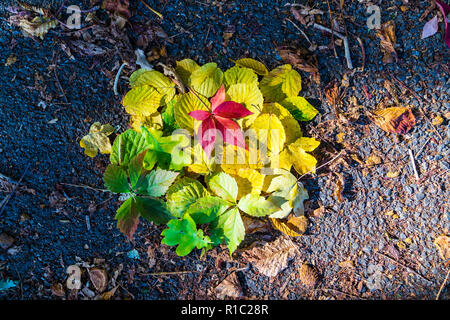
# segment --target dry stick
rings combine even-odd
[[[65,102],[69,104],[69,102],[65,93],[60,82],[56,72],[56,69],[54,69],[55,78],[56,78],[58,86],[64,97],[65,101]]]
[[[362,41],[358,36],[357,39],[357,40],[361,48],[362,56],[362,61],[361,72],[365,71],[364,70],[365,64],[365,51]]]
[[[140,0],[142,4],[144,4],[146,7],[160,18],[163,19],[163,15],[152,8],[146,3],[142,0]]]
[[[189,270],[185,271],[181,271],[165,272],[147,273],[140,273],[140,275],[151,276],[163,276],[174,275],[185,274],[196,273],[200,273],[203,271],[192,270]],[[232,272],[243,271],[248,269],[248,266],[245,267],[232,270]]]
[[[448,279],[450,272],[450,268],[447,272],[446,276],[441,286],[437,295],[436,296],[435,300],[439,300],[439,295],[440,297],[441,292],[443,289]]]
[[[347,37],[337,32],[334,32],[334,33],[335,35],[343,40],[344,44],[345,58],[346,56],[347,65],[349,69],[353,69],[353,67],[350,54],[348,39]],[[319,30],[331,33],[333,32],[332,30],[319,24],[315,23],[314,22],[313,27]]]
[[[399,83],[407,90],[423,105],[424,105],[424,102],[422,98],[417,95],[414,91],[405,85],[402,81],[398,79],[393,75],[391,75],[393,79],[397,81]],[[427,116],[422,109],[423,108],[418,108],[419,110],[426,120],[431,126],[433,130],[439,137],[442,142],[443,140],[443,138],[430,120]]]
[[[114,93],[116,96],[119,95],[118,88],[118,83],[120,75],[121,74],[123,69],[129,63],[125,62],[120,66],[120,67],[116,75],[114,83]]]
[[[334,54],[336,58],[338,57],[335,46],[334,33],[333,24],[333,20],[332,18],[330,5],[329,0],[327,0],[328,8],[329,17],[330,21],[331,31],[331,36],[332,46],[334,53]]]
[[[92,187],[85,185],[78,185],[67,183],[61,183],[61,184],[74,187],[89,189],[96,191],[101,192],[109,193],[111,191],[104,189],[100,189]]]
[[[410,156],[410,163],[411,161],[413,171],[417,181],[418,180],[420,179],[418,173],[416,169],[415,160],[411,149],[408,148],[409,158]]]
[[[351,297],[356,298],[361,300],[362,298],[358,296],[344,292],[336,289],[330,288],[323,288],[320,290],[329,290],[337,292]]]
[[[345,150],[341,150],[334,158],[325,163],[314,169],[309,171],[298,178],[297,181],[298,181],[303,177],[325,166],[334,161],[339,157],[345,152]]]
[[[302,33],[302,34],[308,42],[311,45],[309,46],[313,46],[312,42],[310,40],[303,30],[300,29],[291,19],[287,18],[285,18],[287,21],[291,22],[296,29]]]
[[[426,278],[419,273],[413,269],[407,266],[392,258],[382,253],[375,251],[375,253],[384,257],[405,268],[411,272],[418,276],[424,280],[430,283],[432,283],[432,281]]]

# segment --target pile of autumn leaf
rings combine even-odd
[[[131,89],[124,97],[122,103],[131,117],[131,129],[117,135],[111,147],[108,136],[114,132],[113,126],[96,123],[91,127],[90,133],[81,140],[80,144],[91,158],[98,153],[110,153],[110,163],[104,174],[104,184],[111,192],[119,194],[124,202],[117,211],[118,228],[131,239],[142,217],[157,224],[166,224],[167,228],[162,233],[162,243],[171,246],[177,246],[176,253],[181,256],[187,255],[195,248],[202,249],[202,254],[213,247],[225,243],[232,255],[246,235],[243,218],[260,219],[269,219],[275,228],[291,236],[297,236],[303,233],[307,225],[302,202],[309,197],[306,191],[291,170],[292,166],[299,175],[315,171],[316,159],[310,154],[320,143],[314,139],[303,137],[299,121],[309,121],[319,112],[302,97],[298,96],[301,89],[301,77],[289,64],[282,65],[269,72],[264,64],[252,59],[242,59],[235,61],[235,66],[222,73],[215,62],[199,66],[194,60],[186,59],[176,63],[175,77],[170,78],[155,70],[140,69],[134,72],[129,79]],[[236,141],[223,145],[223,159],[231,153],[241,162],[228,163],[217,161],[218,157],[206,140],[190,147],[199,124],[205,126],[207,122],[219,130],[220,123],[237,130],[238,136]],[[278,135],[275,141],[269,139],[266,154],[258,154],[258,161],[250,161],[249,156],[252,146],[243,141],[242,133],[250,129],[256,130],[256,139],[265,141],[267,133],[277,129]],[[193,161],[193,153],[203,155],[200,160]],[[178,129],[184,129],[188,134],[179,133]]]

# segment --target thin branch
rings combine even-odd
[[[2,214],[6,205],[12,197],[13,197],[16,190],[25,176],[28,171],[29,167],[30,167],[31,163],[29,163],[22,175],[18,181],[17,184],[15,184],[11,192],[4,198],[0,204],[0,215]]]
[[[119,95],[118,88],[118,83],[120,75],[121,74],[123,69],[129,63],[125,62],[120,66],[120,67],[116,75],[114,83],[114,93],[116,96]]]
[[[304,177],[305,176],[325,166],[334,161],[344,153],[345,153],[345,150],[341,150],[336,156],[327,162],[314,169],[309,171],[306,173],[300,176],[297,180],[298,181]]]
[[[445,286],[445,285],[447,282],[450,272],[450,267],[449,270],[448,270],[445,278],[441,286],[440,287],[440,288],[437,295],[436,296],[435,300],[439,300],[439,297],[442,291]]]
[[[284,18],[288,21],[303,35],[310,45],[311,46],[313,45],[309,38],[308,37],[303,30],[300,29],[291,19],[287,18]]]
[[[408,149],[408,153],[409,153],[410,160],[414,174],[416,178],[416,180],[420,180],[419,175],[416,168],[414,156],[411,149]]]
[[[92,187],[85,185],[78,185],[67,183],[61,183],[61,184],[73,187],[88,189],[100,192],[110,193],[110,191],[105,189],[100,189]]]

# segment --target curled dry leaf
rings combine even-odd
[[[306,230],[308,225],[308,219],[304,216],[292,216],[286,221],[279,219],[269,218],[274,228],[289,236],[295,237],[304,234]]]
[[[118,284],[117,286],[116,286],[110,290],[103,293],[99,295],[94,299],[96,300],[110,300],[114,295],[116,291],[119,286]]]
[[[395,25],[393,19],[383,24],[380,29],[376,33],[380,40],[381,49],[384,54],[383,61],[385,63],[391,63],[397,60],[397,54],[395,50],[396,35],[395,34]]]
[[[435,16],[425,24],[422,32],[421,39],[424,39],[429,37],[435,34],[438,30],[438,17],[437,15]]]
[[[62,284],[60,283],[56,283],[52,285],[51,285],[50,289],[53,295],[60,297],[64,297],[65,295],[65,291]]]
[[[444,3],[443,1],[439,0],[435,0],[436,4],[438,5],[440,10],[444,17],[445,31],[445,33],[444,40],[448,48],[449,47],[450,49],[450,39],[449,22],[450,20],[447,18],[450,12],[450,5]]]
[[[247,215],[243,215],[242,218],[246,234],[250,234],[258,232],[269,232],[270,228],[270,226],[267,220],[263,220],[251,217]]]
[[[216,294],[219,299],[232,298],[238,298],[242,296],[243,292],[242,293],[242,288],[236,274],[236,272],[233,272],[227,276],[215,289]]]
[[[334,194],[334,195],[339,202],[343,202],[343,192],[345,184],[345,180],[342,174],[335,172],[338,178],[336,184],[336,188]]]
[[[92,283],[96,290],[101,293],[102,292],[106,289],[108,282],[108,277],[106,271],[102,269],[96,268],[94,268],[89,271],[89,276]]]
[[[273,277],[277,275],[288,266],[288,262],[294,258],[297,253],[297,249],[294,244],[290,239],[281,237],[270,243],[264,242],[256,242],[243,252],[243,257],[245,258],[262,274],[269,277]]]
[[[311,266],[307,264],[303,263],[301,267],[300,268],[299,273],[301,282],[306,286],[310,288],[313,288],[316,284],[318,280],[318,275],[316,270]]]
[[[297,48],[290,46],[285,46],[280,46],[276,48],[279,54],[283,61],[304,72],[311,73],[311,79],[318,84],[320,84],[320,76],[318,68],[318,61],[316,55],[308,52],[305,48]]]
[[[442,259],[446,260],[450,259],[450,237],[449,237],[445,235],[441,235],[434,240],[434,243],[437,248]]]
[[[130,19],[131,15],[129,8],[129,0],[104,0],[102,4],[102,9],[104,9],[111,13],[119,15],[126,19]]]
[[[415,124],[415,118],[410,108],[404,107],[391,107],[385,109],[379,110],[374,112],[374,116],[372,117],[372,121],[378,126],[385,131],[388,132],[400,134],[406,134]]]

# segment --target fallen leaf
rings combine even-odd
[[[296,256],[297,250],[293,242],[290,239],[281,237],[272,242],[256,242],[243,252],[243,257],[247,259],[257,269],[259,273],[269,277],[273,277],[277,275],[288,266],[288,262]]]
[[[65,295],[65,291],[62,284],[60,283],[54,283],[50,288],[51,291],[53,295],[60,297],[64,297]]]
[[[320,207],[314,210],[313,211],[312,216],[316,218],[320,218],[324,215],[325,211],[325,207],[324,206],[320,206]]]
[[[295,48],[291,46],[281,46],[276,48],[279,54],[283,61],[304,72],[311,73],[312,80],[318,84],[320,84],[320,76],[318,68],[318,61],[316,55],[309,53],[306,49],[302,48]]]
[[[270,226],[267,220],[263,220],[251,217],[251,216],[246,215],[242,215],[242,220],[244,225],[245,231],[246,234],[250,234],[258,232],[269,232],[270,230]]]
[[[131,14],[129,8],[129,0],[104,0],[102,4],[102,9],[104,9],[107,11],[116,15],[119,15],[127,19],[131,18]]]
[[[6,64],[5,62],[5,66],[9,66],[13,64],[17,61],[17,59],[16,55],[12,54],[7,58]]]
[[[280,219],[269,218],[274,228],[289,236],[296,237],[296,236],[300,236],[305,233],[308,223],[308,221],[306,217],[302,215],[303,216],[296,217],[298,216],[293,216],[286,221],[286,222]]]
[[[384,54],[383,61],[385,63],[391,63],[397,60],[397,54],[395,48],[396,37],[395,32],[395,25],[393,19],[383,24],[379,30],[378,29],[376,33],[380,40],[381,49]]]
[[[443,123],[444,119],[439,115],[437,116],[434,118],[433,117],[432,124],[435,125],[441,125]]]
[[[338,202],[343,202],[343,192],[345,184],[345,180],[342,174],[335,172],[336,176],[337,174],[338,179],[336,183],[336,188],[334,194],[334,195]]]
[[[391,107],[381,110],[375,111],[372,117],[372,121],[378,126],[385,131],[388,132],[400,134],[406,134],[415,124],[415,118],[410,108],[404,107]]]
[[[450,48],[450,33],[448,25],[449,25],[449,21],[448,16],[450,12],[450,6],[439,0],[435,0],[436,3],[439,7],[443,15],[444,19],[445,29],[445,33],[444,40],[447,46]]]
[[[15,239],[7,234],[5,233],[1,233],[0,236],[0,248],[7,250],[5,249],[7,249],[14,243]]]
[[[347,260],[340,262],[339,265],[342,269],[343,268],[354,269],[355,268],[354,264],[352,260]]]
[[[313,288],[316,284],[318,280],[318,275],[316,270],[311,266],[305,263],[303,263],[300,268],[299,272],[300,280],[304,285],[310,288]]]
[[[387,173],[387,177],[391,178],[395,178],[399,176],[400,172],[398,171],[394,172],[390,171]]]
[[[438,31],[438,16],[436,15],[424,25],[421,37],[421,39],[424,39],[433,35]]]
[[[110,300],[114,295],[116,291],[119,286],[118,284],[117,286],[116,286],[110,290],[99,295],[94,299],[98,300]]]
[[[89,270],[89,276],[92,283],[96,290],[101,293],[102,292],[106,289],[108,282],[108,277],[106,271],[102,269],[96,268],[92,268],[94,269]]]
[[[115,131],[114,127],[108,124],[102,125],[98,122],[96,122],[90,126],[89,134],[83,137],[80,142],[80,146],[85,149],[85,154],[91,157],[95,157],[99,151],[103,154],[110,153],[112,148],[110,141],[108,137],[111,134]]]
[[[445,235],[441,235],[434,240],[434,243],[437,248],[442,259],[446,260],[450,259],[450,237],[449,237]]]
[[[242,296],[243,292],[242,293],[242,288],[237,277],[236,272],[233,272],[227,276],[215,289],[216,294],[219,299],[232,298],[238,298]]]
[[[369,167],[371,167],[375,165],[380,164],[382,160],[381,159],[379,156],[373,154],[367,158],[365,162],[365,164]]]

